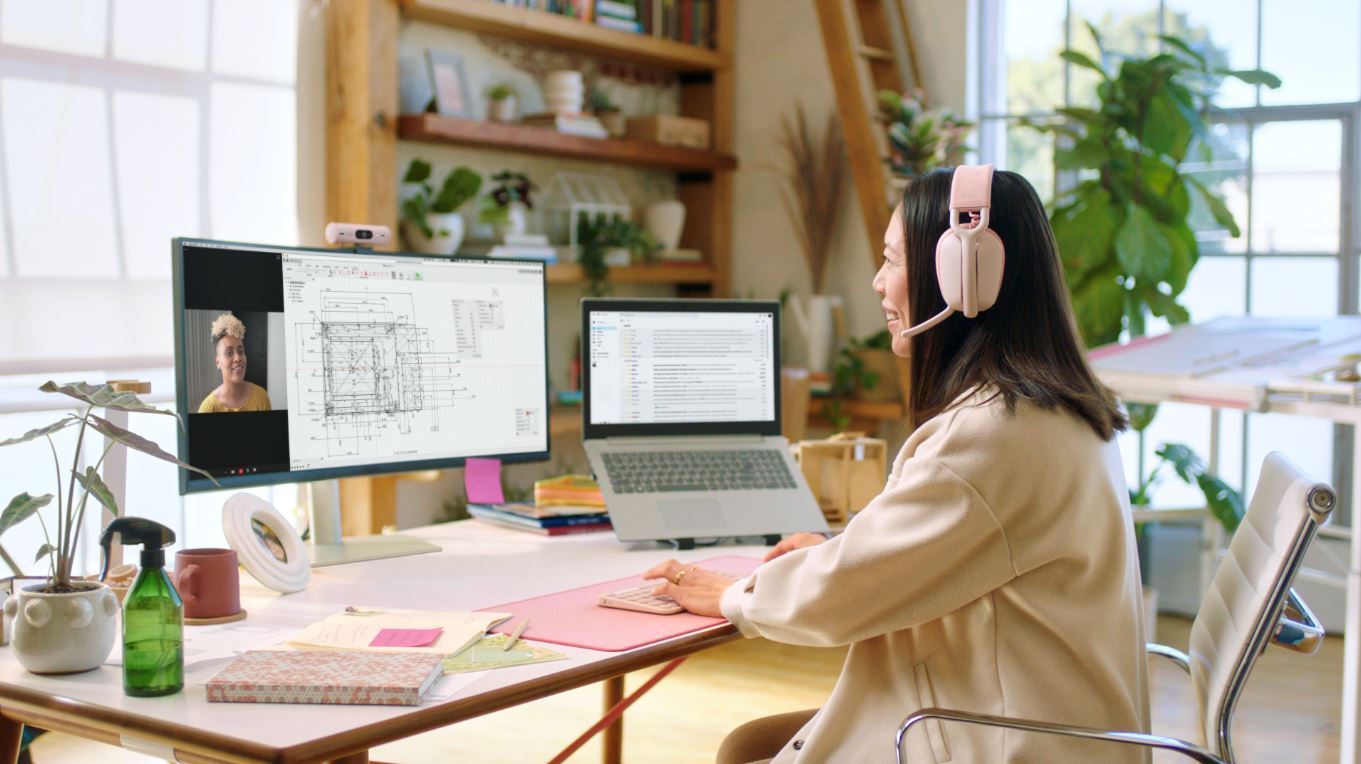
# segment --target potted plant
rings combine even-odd
[[[975,125],[947,108],[926,110],[924,95],[920,89],[906,95],[886,90],[878,93],[879,119],[885,123],[889,141],[890,154],[887,160],[892,174],[889,191],[889,204],[897,206],[910,179],[918,176],[937,166],[949,166],[961,164],[968,149],[965,140]]]
[[[500,83],[491,87],[488,92],[488,118],[493,121],[506,122],[511,122],[515,120],[517,99],[517,94],[513,87],[507,83]]]
[[[464,231],[463,220],[457,209],[476,195],[482,184],[481,176],[469,168],[460,166],[447,173],[438,191],[431,184],[432,168],[429,162],[418,158],[411,160],[402,181],[414,190],[402,202],[400,208],[404,236],[409,246],[417,252],[449,256],[456,253],[462,242]]]
[[[1056,124],[1023,123],[1032,128],[1061,136],[1054,153],[1056,168],[1079,172],[1085,179],[1055,198],[1050,222],[1059,248],[1079,327],[1089,347],[1118,341],[1124,329],[1133,337],[1143,336],[1148,312],[1177,324],[1188,322],[1190,316],[1178,299],[1199,256],[1199,244],[1189,223],[1192,195],[1200,198],[1218,224],[1236,238],[1240,232],[1233,215],[1218,195],[1194,177],[1182,174],[1180,168],[1197,139],[1207,151],[1210,147],[1207,114],[1218,83],[1226,76],[1276,89],[1280,78],[1260,69],[1237,71],[1216,67],[1180,37],[1159,35],[1167,50],[1147,58],[1113,56],[1105,52],[1099,33],[1088,23],[1099,52],[1100,62],[1069,48],[1060,54],[1066,61],[1099,74],[1096,108],[1059,108],[1066,121]],[[1120,61],[1109,71],[1104,63]]]
[[[504,241],[507,237],[523,234],[527,226],[527,211],[533,208],[531,194],[536,188],[525,174],[505,170],[492,176],[495,186],[483,199],[479,217],[480,222],[494,225],[498,236]]]
[[[605,293],[608,270],[611,264],[622,264],[650,261],[661,247],[640,225],[619,216],[608,217],[602,213],[592,216],[582,213],[577,220],[577,238],[579,250],[577,261],[588,281],[588,288],[591,294],[598,296]]]
[[[611,137],[620,137],[626,135],[626,121],[621,111],[606,91],[598,85],[592,85],[588,92],[588,100],[590,111],[595,114]]]
[[[891,349],[891,334],[885,329],[862,339],[850,338],[849,345],[842,353],[855,360],[864,372],[860,380],[865,383],[857,386],[854,392],[858,399],[869,401],[892,401],[900,398],[897,380],[897,360]]]
[[[1,447],[47,438],[55,463],[59,460],[51,435],[70,427],[78,427],[76,446],[66,473],[58,467],[56,492],[34,496],[26,492],[13,497],[0,515],[0,534],[36,514],[42,526],[45,542],[37,550],[35,561],[47,560],[49,570],[46,583],[29,586],[11,596],[5,605],[5,614],[14,620],[13,645],[20,664],[33,673],[73,673],[97,668],[107,657],[114,642],[116,598],[104,583],[81,580],[72,573],[86,510],[92,497],[117,517],[120,511],[113,494],[98,472],[112,445],[116,443],[201,474],[211,476],[176,459],[151,442],[93,413],[96,408],[177,416],[172,413],[142,403],[134,393],[116,391],[112,386],[77,383],[61,385],[49,381],[40,388],[44,392],[66,395],[79,401],[82,411],[0,443]],[[81,467],[82,446],[88,430],[108,438],[108,444],[94,465]],[[49,524],[38,511],[56,502],[54,522]]]

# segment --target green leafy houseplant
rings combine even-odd
[[[890,155],[887,160],[892,172],[899,177],[915,177],[937,166],[962,164],[967,147],[965,140],[976,124],[957,115],[948,108],[929,110],[925,109],[923,94],[919,91],[905,95],[885,90],[878,93],[879,118],[886,124],[890,147]]]
[[[1051,219],[1081,331],[1089,347],[1115,342],[1126,328],[1133,337],[1144,334],[1147,312],[1176,324],[1190,320],[1187,310],[1177,301],[1198,258],[1200,249],[1189,221],[1193,193],[1201,198],[1216,222],[1237,237],[1239,229],[1225,203],[1203,183],[1179,170],[1196,140],[1208,147],[1207,111],[1215,89],[1225,76],[1274,88],[1281,80],[1262,70],[1233,71],[1210,66],[1206,58],[1179,37],[1160,35],[1167,51],[1145,58],[1119,56],[1105,52],[1099,33],[1089,24],[1101,62],[1070,48],[1059,53],[1064,60],[1098,73],[1097,108],[1059,108],[1066,121],[1056,124],[1022,124],[1061,136],[1054,154],[1057,169],[1077,171],[1081,182],[1056,198]],[[1105,61],[1120,61],[1113,71],[1106,69]]]
[[[581,212],[577,221],[578,263],[587,279],[590,292],[598,296],[605,293],[609,266],[606,261],[606,255],[609,250],[619,248],[627,249],[634,261],[650,261],[662,246],[638,224],[617,215],[608,217],[603,213],[592,216]]]
[[[589,111],[595,114],[602,114],[620,111],[618,107],[606,90],[597,85],[592,85],[588,90],[587,98]]]
[[[405,184],[418,184],[418,190],[402,201],[400,209],[402,218],[410,224],[418,227],[427,238],[433,238],[437,235],[445,236],[450,233],[446,230],[435,231],[426,218],[430,213],[443,214],[452,213],[475,196],[481,187],[482,179],[478,173],[464,166],[452,169],[445,177],[437,192],[431,183],[432,167],[428,161],[417,158],[411,161],[402,180]]]
[[[530,181],[526,174],[506,170],[491,176],[495,186],[483,199],[479,215],[479,222],[497,225],[504,225],[509,221],[511,204],[518,202],[523,203],[528,210],[533,208],[531,193],[538,188]]]
[[[506,83],[499,83],[488,89],[488,98],[493,101],[498,101],[517,96],[516,90],[510,85]]]
[[[152,442],[116,425],[93,412],[97,408],[178,416],[174,413],[143,404],[132,392],[117,392],[109,385],[97,386],[78,382],[62,385],[49,381],[40,388],[43,392],[66,395],[81,402],[84,410],[79,414],[69,414],[53,423],[0,442],[0,447],[46,438],[51,449],[57,484],[56,492],[34,496],[26,492],[14,497],[0,515],[0,535],[31,516],[38,515],[46,541],[38,549],[34,562],[48,558],[50,583],[43,591],[53,593],[84,591],[83,587],[73,584],[72,565],[79,542],[84,514],[91,496],[117,517],[120,511],[112,492],[100,477],[99,469],[112,446],[117,443],[156,458],[199,473],[216,482],[209,474],[182,462]],[[72,426],[79,427],[76,446],[69,470],[63,472],[52,435]],[[91,430],[105,436],[109,442],[94,465],[80,469],[82,448],[86,433]],[[56,501],[55,523],[50,527],[38,512]]]
[[[1187,445],[1176,443],[1163,443],[1155,453],[1159,460],[1140,485],[1130,491],[1130,503],[1138,508],[1151,506],[1151,496],[1153,489],[1164,479],[1163,469],[1170,467],[1178,478],[1187,484],[1197,486],[1204,496],[1208,509],[1230,535],[1236,530],[1244,514],[1244,503],[1241,494],[1208,469],[1204,462]]]

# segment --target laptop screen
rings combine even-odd
[[[610,435],[752,433],[779,434],[778,302],[760,301],[676,300],[587,300],[583,302],[584,382],[583,392],[587,437]]]

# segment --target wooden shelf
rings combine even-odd
[[[715,277],[713,269],[706,264],[688,265],[656,264],[620,266],[610,268],[606,277],[607,283],[622,284],[711,284]],[[551,284],[570,284],[587,283],[583,274],[579,265],[571,263],[549,265],[546,272],[547,282]]]
[[[482,121],[425,113],[400,115],[398,127],[398,137],[408,140],[502,150],[687,172],[707,172],[736,169],[737,163],[734,156],[627,139],[595,138],[564,134],[549,128],[510,123]]]
[[[555,437],[560,435],[578,433],[582,432],[582,406],[558,406],[551,407],[550,416],[550,437]]]
[[[494,3],[487,0],[400,0],[405,17],[457,27],[531,43],[573,50],[617,60],[650,65],[682,72],[710,72],[731,67],[731,57],[714,50],[684,43],[614,30],[547,12]]]
[[[847,400],[842,403],[843,413],[853,420],[897,420],[904,418],[904,408],[902,403],[898,401],[871,401]],[[815,398],[810,399],[809,410],[810,415],[822,416],[831,402],[828,398]]]

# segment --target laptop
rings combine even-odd
[[[584,446],[594,473],[600,484],[616,535],[621,541],[672,540],[686,548],[696,539],[825,531],[827,524],[780,431],[779,303],[771,301],[737,300],[688,300],[586,299],[582,300]]]

